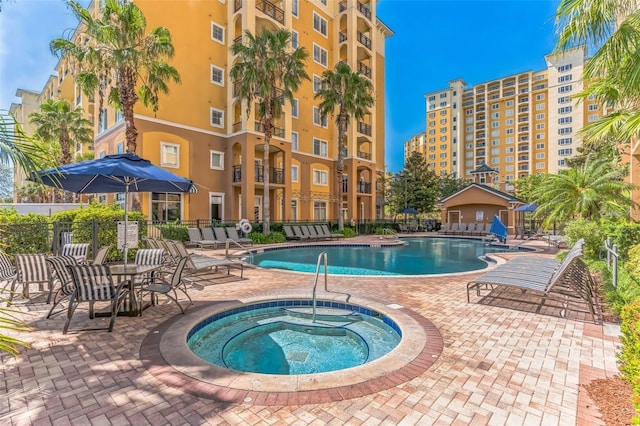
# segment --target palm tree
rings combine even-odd
[[[251,112],[252,103],[257,102],[257,113],[264,136],[263,165],[263,180],[264,184],[263,195],[263,234],[270,234],[269,181],[269,147],[274,127],[274,120],[282,115],[282,97],[293,103],[293,94],[297,91],[304,80],[310,80],[305,68],[305,63],[308,57],[308,53],[302,46],[292,50],[290,45],[291,39],[291,33],[285,29],[270,31],[265,28],[259,36],[255,36],[246,30],[244,39],[234,43],[231,48],[234,55],[238,55],[238,60],[230,70],[230,78],[237,83],[237,99],[247,100],[247,117]]]
[[[373,86],[370,80],[364,77],[358,72],[353,72],[347,63],[339,62],[335,67],[335,71],[331,70],[326,71],[322,74],[321,87],[314,97],[322,100],[319,106],[322,115],[334,114],[338,128],[338,160],[336,169],[337,175],[338,198],[337,213],[339,230],[344,229],[344,220],[341,210],[343,194],[342,178],[344,167],[345,138],[350,119],[353,115],[356,121],[361,120],[369,109],[374,105]]]
[[[618,165],[616,161],[589,156],[581,165],[562,171],[558,174],[547,174],[531,193],[532,201],[539,206],[535,214],[539,216],[546,215],[545,224],[562,221],[576,217],[590,220],[605,217],[622,217],[628,214],[630,208],[634,204],[630,199],[629,194],[633,186],[623,180],[628,173],[627,167]]]
[[[52,52],[58,56],[70,58],[80,68],[76,80],[86,95],[93,96],[97,90],[99,97],[99,109],[102,114],[105,93],[110,104],[121,111],[124,117],[127,147],[127,152],[136,153],[138,131],[134,123],[134,107],[139,99],[156,113],[159,107],[159,93],[167,94],[169,90],[168,82],[178,83],[180,79],[178,71],[165,61],[174,56],[174,48],[169,30],[163,27],[154,28],[147,34],[147,22],[141,10],[132,2],[125,2],[118,0],[106,0],[99,17],[95,18],[76,1],[69,0],[68,4],[81,23],[72,35],[73,39],[55,38],[50,44]]]
[[[27,176],[33,175],[37,171],[41,169],[41,161],[44,157],[44,153],[38,144],[33,144],[31,140],[24,132],[21,126],[15,120],[12,116],[0,113],[0,166],[7,167],[17,166],[21,168]]]
[[[72,110],[70,103],[66,99],[58,100],[48,99],[45,103],[40,106],[40,111],[32,112],[29,117],[30,122],[36,126],[35,135],[46,141],[58,141],[61,151],[61,164],[68,164],[72,162],[71,149],[72,143],[91,144],[93,141],[93,133],[92,122],[83,117],[83,109],[79,106]]]

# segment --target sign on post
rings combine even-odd
[[[132,222],[126,222],[126,241],[127,249],[138,248],[138,224],[137,220]],[[117,224],[117,243],[118,249],[122,250],[124,249],[125,223],[124,221],[119,221]]]

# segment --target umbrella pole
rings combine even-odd
[[[127,182],[125,185],[125,204],[124,211],[125,209],[124,218],[124,233],[123,244],[124,260],[124,264],[126,268],[128,260],[128,250],[127,233],[128,211],[129,186]]]

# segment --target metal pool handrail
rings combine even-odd
[[[321,252],[318,257],[317,265],[316,270],[314,281],[312,296],[312,307],[313,311],[312,316],[312,322],[316,323],[315,322],[316,312],[316,293],[317,283],[320,271],[321,260],[324,259],[324,271],[325,291],[327,291],[327,278],[328,274],[327,269],[328,269],[327,254],[326,252]]]

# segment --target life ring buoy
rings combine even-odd
[[[239,226],[240,230],[246,234],[249,234],[252,230],[252,226],[250,222],[246,219],[242,219],[239,224]]]

